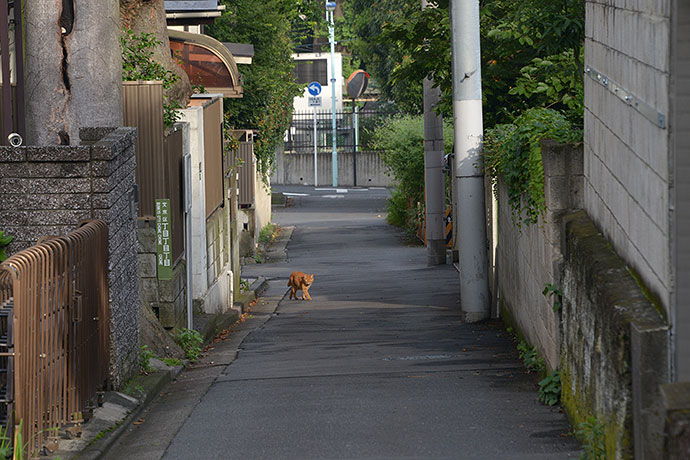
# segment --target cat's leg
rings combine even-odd
[[[309,287],[304,287],[303,290],[303,300],[305,300],[305,296],[307,300],[312,300],[308,292]]]
[[[293,286],[291,286],[291,291],[289,299],[290,300],[294,297],[295,300],[297,300],[296,292],[296,288]]]

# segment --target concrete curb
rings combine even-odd
[[[266,258],[266,263],[284,262],[288,260],[287,246],[291,239],[295,226],[286,226],[281,228],[279,233],[265,252]]]
[[[159,393],[166,386],[180,374],[184,368],[183,366],[176,366],[167,371],[162,371],[146,376],[142,376],[142,380],[148,380],[148,389],[140,400],[140,403],[123,419],[116,424],[114,429],[105,433],[101,438],[91,442],[86,448],[78,453],[74,458],[81,460],[95,460],[100,458],[108,451],[121,435],[133,422],[139,418],[142,413]],[[58,451],[54,454],[64,459],[69,457],[65,456],[63,452]]]
[[[216,334],[229,326],[239,319],[240,313],[236,310],[233,309],[225,313],[216,314],[211,317],[200,332],[204,345],[210,342],[216,335]]]

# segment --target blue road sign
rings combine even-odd
[[[311,82],[308,86],[308,91],[310,95],[315,96],[319,96],[322,90],[322,87],[320,83],[316,82]]]

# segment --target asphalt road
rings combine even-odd
[[[273,188],[290,194],[291,207],[274,212],[274,223],[296,226],[288,248],[288,262],[244,267],[243,276],[262,275],[272,279],[272,289],[282,293],[291,270],[299,270],[316,274],[309,301],[280,300],[275,312],[242,340],[236,358],[220,371],[174,436],[163,457],[168,460],[187,459],[561,459],[579,457],[579,447],[562,412],[537,402],[537,376],[526,373],[501,322],[462,324],[458,308],[458,274],[452,266],[427,267],[424,247],[407,244],[400,231],[385,223],[386,190],[315,190],[309,187]]]

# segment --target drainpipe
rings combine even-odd
[[[490,302],[488,286],[488,260],[484,198],[484,178],[481,154],[483,137],[480,43],[479,36],[479,0],[451,0],[451,28],[453,79],[453,98],[455,145],[455,172],[458,207],[457,217],[460,279],[460,296],[462,317],[468,322],[479,321],[490,317]]]

